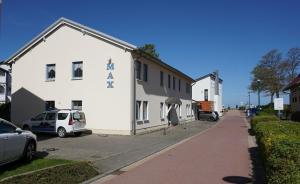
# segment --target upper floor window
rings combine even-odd
[[[181,81],[182,80],[178,79],[178,90],[181,91]]]
[[[72,101],[72,109],[75,110],[82,110],[82,101],[80,100],[75,100],[77,101]]]
[[[73,79],[82,79],[83,75],[83,62],[81,61],[77,62],[74,62],[72,63]]]
[[[55,101],[46,101],[45,104],[45,109],[47,110],[51,110],[55,109]]]
[[[208,89],[205,89],[204,92],[204,100],[207,101],[208,101]]]
[[[177,89],[176,88],[176,79],[173,75],[173,90]]]
[[[55,80],[56,73],[55,68],[56,65],[54,64],[47,64],[46,67],[46,80]]]
[[[144,71],[143,75],[143,79],[146,83],[148,80],[148,66],[149,65],[145,64],[143,66]]]
[[[0,94],[4,94],[5,93],[5,89],[4,86],[0,85]]]
[[[186,83],[186,93],[188,93],[189,94],[191,90],[191,87],[189,83]]]
[[[136,79],[141,80],[141,62],[140,61],[136,61],[135,63],[136,67],[135,65],[136,69]]]
[[[161,70],[160,72],[160,86],[163,86],[164,84],[164,74]]]
[[[172,76],[168,75],[168,88],[171,88],[171,77]]]
[[[0,76],[5,76],[5,72],[4,71],[0,70]]]

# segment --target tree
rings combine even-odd
[[[287,81],[290,82],[295,78],[296,78],[298,74],[297,73],[300,63],[300,48],[292,48],[288,51],[287,56],[287,58],[284,62],[285,67],[287,71]]]
[[[146,44],[143,46],[138,48],[141,50],[147,53],[156,58],[159,58],[159,54],[157,53],[156,48],[154,44]]]
[[[271,96],[271,102],[273,102],[273,97],[275,93],[277,98],[278,98],[281,90],[285,85],[286,69],[285,65],[281,58],[281,54],[278,50],[274,49],[273,49],[263,56],[260,61],[258,65],[254,68],[252,72],[251,72],[253,76],[251,84],[249,88],[253,91],[257,91],[259,90],[268,94]],[[260,83],[257,82],[259,79]]]

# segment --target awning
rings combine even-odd
[[[176,104],[181,105],[182,104],[181,100],[177,97],[168,97],[165,102],[166,104],[170,104],[171,105]]]

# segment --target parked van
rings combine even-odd
[[[85,115],[83,112],[75,110],[71,110],[67,109],[68,110],[56,110],[46,111],[30,119],[23,123],[22,124],[22,128],[25,130],[29,130],[33,132],[40,133],[42,132],[47,133],[57,133],[59,137],[64,137],[68,134],[73,134],[77,136],[80,136],[83,131],[86,131],[85,127],[86,125]]]

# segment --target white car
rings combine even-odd
[[[10,162],[12,162],[22,158],[28,161],[31,161],[36,150],[37,142],[36,135],[35,135],[29,131],[24,131],[7,121],[0,118],[0,166]]]
[[[25,130],[29,130],[33,132],[40,133],[57,133],[59,137],[64,137],[68,134],[73,134],[77,136],[80,136],[82,132],[86,131],[85,127],[86,125],[85,115],[83,112],[75,110],[71,110],[67,109],[68,110],[56,110],[46,111],[29,120],[25,121],[27,122],[22,123],[22,128]]]

